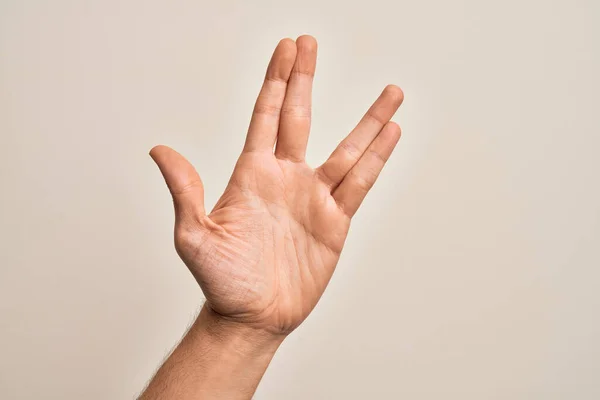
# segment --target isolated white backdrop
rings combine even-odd
[[[172,201],[147,152],[154,144],[169,144],[191,159],[204,179],[208,209],[222,192],[241,148],[253,104],[272,50],[280,38],[308,33],[318,38],[320,49],[314,93],[314,121],[308,156],[312,165],[322,162],[388,82],[397,84],[405,90],[405,102],[396,118],[403,128],[401,143],[356,218],[333,280],[313,315],[281,347],[256,394],[256,399],[600,399],[600,187],[599,135],[600,7],[596,0],[418,1],[284,1],[0,0],[0,237],[0,399],[103,399],[133,398],[182,334],[202,303],[201,293],[172,248]]]

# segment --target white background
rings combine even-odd
[[[395,118],[403,128],[401,143],[356,217],[333,280],[314,313],[280,348],[256,394],[256,399],[545,399],[600,399],[600,122],[600,3],[594,0],[416,1],[150,1],[0,0],[0,399],[129,399],[140,391],[172,346],[178,341],[202,303],[202,294],[172,248],[172,201],[158,171],[146,152],[155,144],[169,144],[193,161],[204,180],[209,210],[223,190],[242,146],[250,114],[271,52],[280,38],[308,33],[318,38],[320,49],[314,93],[314,118],[308,158],[316,167],[353,126],[388,82],[403,87],[406,101]]]

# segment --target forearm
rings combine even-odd
[[[223,320],[205,305],[196,320],[181,342],[158,371],[139,400],[164,399],[176,399],[180,400],[195,399],[250,399],[272,358],[284,337],[275,335],[244,325]]]

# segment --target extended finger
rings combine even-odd
[[[385,164],[392,152],[400,137],[401,133],[400,127],[395,122],[388,122],[374,140],[358,161],[345,176],[342,181],[332,194],[339,206],[348,216],[352,217],[356,212],[369,190],[371,189]]]
[[[358,161],[371,143],[385,125],[393,116],[403,101],[404,96],[402,90],[398,87],[394,85],[387,85],[378,98],[352,131],[336,148],[325,163],[320,166],[317,170],[325,182],[334,190],[344,177]]]
[[[290,76],[296,57],[296,43],[291,39],[287,38],[280,41],[275,49],[265,75],[264,82],[255,104],[246,140],[244,150],[245,151],[268,150],[273,151],[273,147],[275,143],[279,126],[281,108],[284,100]]]
[[[278,158],[288,159],[294,161],[300,161],[304,160],[310,127],[311,119],[311,103],[313,78],[315,73],[317,53],[317,42],[312,36],[304,35],[296,39],[297,52],[296,59],[291,74],[282,108],[275,154]]]

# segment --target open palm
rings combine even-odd
[[[310,125],[312,83],[315,69],[317,48],[316,41],[311,36],[301,36],[295,41],[286,38],[277,45],[268,67],[264,83],[256,103],[244,148],[225,191],[209,215],[204,210],[204,190],[199,176],[191,164],[175,151],[165,146],[152,148],[151,155],[158,165],[173,196],[176,213],[175,239],[176,249],[202,288],[211,310],[224,318],[250,324],[279,333],[287,333],[299,325],[315,306],[332,275],[342,250],[352,217],[379,174],[400,136],[400,127],[390,120],[403,100],[402,90],[395,86],[387,86],[353,131],[343,140],[324,164],[313,170],[304,160]]]

